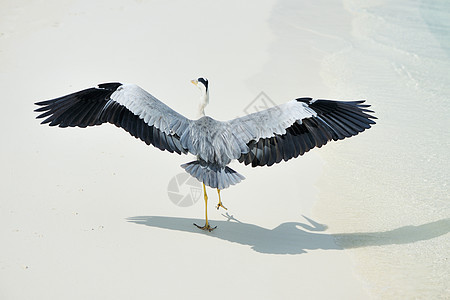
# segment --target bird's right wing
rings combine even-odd
[[[98,125],[108,122],[122,128],[135,137],[140,139],[149,145],[151,144],[160,149],[178,153],[187,153],[188,149],[181,144],[180,139],[183,134],[188,131],[191,121],[175,111],[138,86],[133,84],[105,83],[93,88],[86,89],[63,97],[35,103],[41,107],[34,111],[42,113],[36,118],[46,118],[41,124],[49,123],[50,126],[69,127],[84,127]]]
[[[228,121],[231,131],[236,138],[247,145],[249,151],[240,153],[239,161],[254,166],[268,166],[297,157],[315,147],[321,147],[331,140],[338,140],[353,136],[371,127],[376,118],[368,113],[374,112],[367,109],[370,105],[365,104],[363,100],[357,101],[314,100],[310,98],[299,98],[284,104]]]

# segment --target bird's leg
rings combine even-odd
[[[202,227],[194,223],[194,225],[203,230],[208,230],[210,232],[216,228],[218,226],[212,227],[210,226],[208,221],[207,212],[207,205],[208,197],[207,197],[205,184],[203,183],[204,196],[205,204],[205,219],[206,221],[204,226]]]
[[[223,206],[222,202],[221,201],[220,193],[220,189],[217,189],[219,200],[219,202],[216,207],[217,209],[217,210],[221,207],[226,210],[227,210],[227,208]]]

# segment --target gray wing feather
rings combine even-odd
[[[62,97],[36,103],[40,107],[34,111],[43,112],[36,118],[46,118],[41,124],[49,123],[50,126],[69,127],[84,127],[98,125],[108,122],[124,129],[137,138],[162,150],[166,150],[170,152],[187,153],[188,149],[180,143],[180,139],[188,130],[191,121],[175,111],[141,88],[134,84],[107,83]]]
[[[175,111],[152,95],[136,85],[132,84],[122,84],[111,96],[111,101],[114,101],[124,106],[150,126],[153,126],[162,131],[167,135],[172,135],[175,133],[181,137],[189,125],[190,120]]]
[[[367,109],[370,105],[364,104],[364,100],[354,101],[314,100],[310,98],[300,98],[282,105],[229,121],[235,135],[239,136],[248,146],[248,151],[244,151],[238,159],[246,165],[250,164],[254,167],[259,166],[268,166],[297,157],[315,147],[321,147],[331,140],[339,140],[353,136],[371,127],[375,122],[376,117],[370,115],[373,111]]]
[[[284,104],[228,121],[231,126],[234,133],[247,143],[253,140],[257,141],[261,138],[266,138],[273,137],[275,134],[282,135],[286,133],[286,129],[290,127],[293,123],[299,120],[318,115],[315,111],[308,107],[305,103],[293,100]]]

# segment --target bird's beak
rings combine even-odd
[[[191,80],[191,84],[192,82],[195,86],[196,85],[198,84],[198,80]]]

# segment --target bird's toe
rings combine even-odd
[[[203,225],[205,226],[200,226],[194,223],[195,226],[200,229],[211,232],[212,231],[217,228],[217,226],[213,227],[212,227],[208,224]]]

